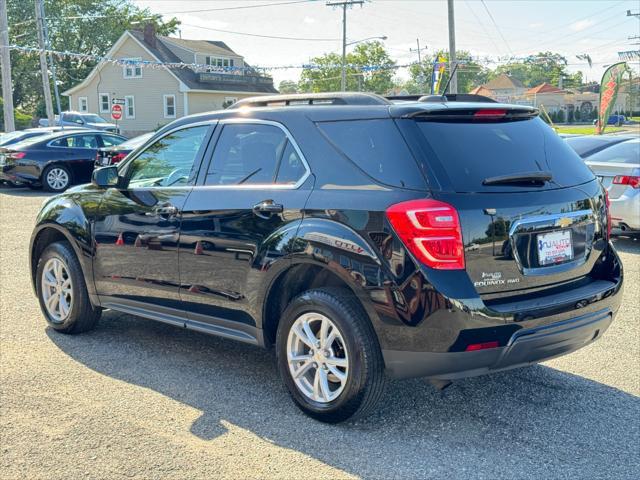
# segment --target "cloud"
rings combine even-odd
[[[529,27],[534,29],[542,27],[544,24],[541,22],[536,22],[538,23],[533,23],[529,24]]]
[[[570,28],[575,31],[581,31],[589,27],[595,23],[591,20],[586,19],[584,20],[578,21],[572,24],[571,24]]]
[[[303,22],[307,24],[311,24],[315,23],[315,19],[311,17],[306,16],[305,18],[304,16]]]

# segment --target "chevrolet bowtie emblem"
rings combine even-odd
[[[562,218],[561,218],[556,221],[556,225],[561,227],[564,228],[565,228],[572,224],[572,220],[570,218],[564,217]]]

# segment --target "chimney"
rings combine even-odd
[[[144,32],[144,39],[145,43],[154,48],[156,48],[156,34],[155,27],[153,24],[149,23],[144,26],[143,34]]]

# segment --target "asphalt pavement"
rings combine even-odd
[[[623,305],[614,323],[600,340],[576,353],[532,367],[457,382],[441,393],[422,380],[390,381],[379,409],[369,418],[332,427],[310,420],[295,408],[278,377],[272,352],[114,312],[105,312],[96,331],[69,337],[47,328],[31,290],[27,262],[28,243],[37,210],[47,194],[20,189],[0,189],[0,479],[139,478],[143,479],[266,478],[487,478],[547,479],[566,478],[640,479],[640,242],[626,238],[615,240],[625,267],[626,283]]]

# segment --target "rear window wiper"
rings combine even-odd
[[[548,171],[538,171],[534,172],[527,172],[491,177],[485,179],[482,183],[484,185],[508,185],[512,184],[533,185],[541,186],[543,184],[552,180],[552,173]]]

